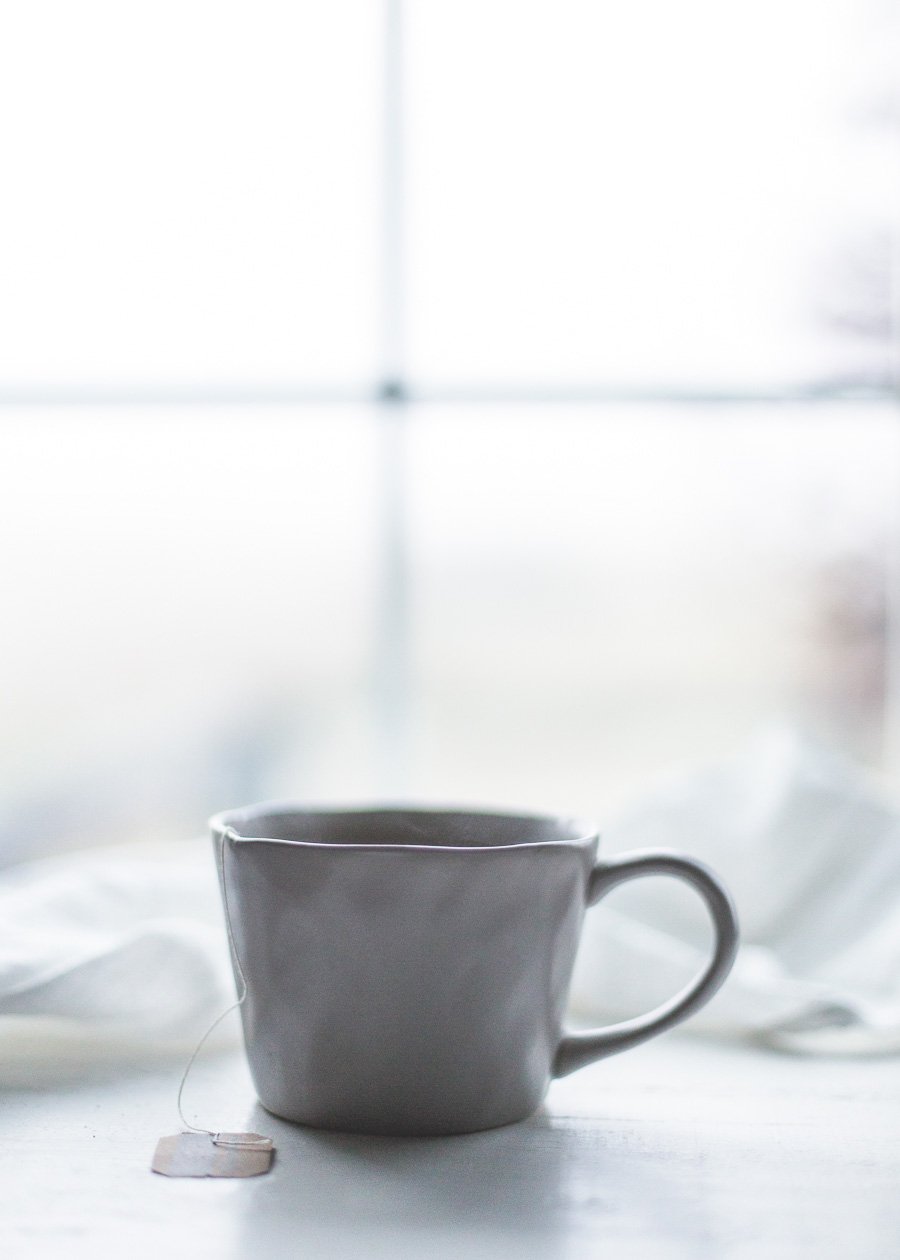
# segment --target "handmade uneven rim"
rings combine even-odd
[[[348,806],[303,803],[291,800],[274,799],[217,812],[209,820],[209,826],[215,837],[226,837],[237,843],[262,843],[304,848],[367,851],[461,852],[478,853],[566,846],[588,847],[599,840],[599,830],[595,824],[569,815],[451,805],[424,805],[399,802],[381,802]],[[241,835],[241,825],[268,814],[324,815],[333,819],[396,814],[425,817],[435,819],[450,815],[509,822],[543,823],[570,832],[563,836],[523,842],[472,845],[398,842],[352,842],[286,839],[282,837]]]

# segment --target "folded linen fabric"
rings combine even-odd
[[[861,771],[842,758],[787,729],[764,733],[739,755],[696,774],[674,778],[649,793],[614,822],[604,840],[604,853],[649,846],[682,848],[714,866],[734,894],[741,922],[742,945],[734,971],[718,996],[691,1021],[690,1028],[756,1038],[784,1048],[823,1053],[869,1053],[900,1049],[900,812],[877,792]],[[588,918],[572,990],[573,1008],[583,1015],[603,1020],[637,1013],[677,988],[705,959],[705,927],[686,896],[673,896],[670,883],[639,881]]]
[[[860,1053],[900,1050],[900,815],[851,764],[787,731],[766,736],[729,762],[661,785],[623,814],[604,835],[602,852],[661,846],[682,849],[711,862],[736,895],[744,941],[736,968],[720,993],[687,1027],[697,1032],[744,1037],[799,1051]],[[45,1044],[69,1045],[74,1030],[94,1044],[186,1048],[234,998],[212,849],[206,839],[180,843],[128,846],[36,861],[0,871],[0,1047],[20,1036],[22,1027]],[[601,908],[588,914],[572,991],[573,1013],[601,1024],[645,1010],[674,991],[704,962],[706,929],[702,914],[670,881],[642,880],[618,892]]]
[[[180,1053],[226,1005],[233,992],[211,847],[207,840],[183,843],[149,844],[94,850],[22,864],[0,871],[0,1045],[19,1054],[51,1053],[53,1044],[83,1054],[86,1044],[116,1046],[126,1055],[167,1047]]]

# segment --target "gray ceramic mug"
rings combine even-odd
[[[712,997],[730,971],[739,931],[731,899],[713,872],[692,859],[666,851],[642,851],[598,862],[598,832],[567,818],[419,809],[306,810],[286,803],[269,803],[216,815],[211,821],[236,970],[247,981],[242,1013],[249,1064],[261,1103],[277,1116],[319,1128],[382,1134],[447,1134],[480,1130],[524,1119],[540,1105],[551,1079],[646,1040],[682,1021]],[[642,875],[675,875],[699,891],[713,919],[715,939],[710,963],[691,985],[657,1010],[635,1019],[589,1032],[566,1032],[563,1018],[584,912],[618,884]]]

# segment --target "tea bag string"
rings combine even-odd
[[[227,936],[239,983],[238,999],[217,1017],[205,1032],[197,1044],[182,1074],[177,1096],[177,1109],[181,1121],[187,1131],[208,1135],[214,1145],[251,1149],[261,1144],[240,1134],[227,1134],[191,1124],[184,1114],[182,1099],[188,1076],[198,1056],[211,1035],[227,1017],[242,1006],[247,996],[247,983],[238,952],[232,928],[225,871],[225,856],[229,841],[237,841],[239,837],[232,827],[224,826],[222,833],[218,865],[221,882]],[[269,1139],[262,1139],[268,1144]]]

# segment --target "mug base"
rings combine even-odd
[[[505,1117],[470,1121],[445,1120],[416,1122],[401,1120],[394,1122],[386,1120],[355,1119],[344,1117],[309,1117],[285,1113],[269,1106],[260,1098],[260,1105],[271,1115],[280,1120],[311,1130],[353,1136],[387,1137],[394,1138],[432,1138],[462,1136],[510,1127],[530,1119],[541,1110],[542,1102],[523,1113]]]

